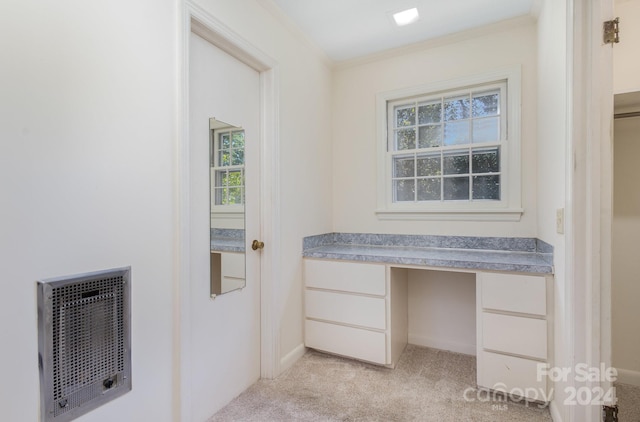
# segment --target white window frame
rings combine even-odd
[[[521,84],[521,68],[516,66],[460,78],[407,88],[379,93],[376,98],[377,116],[378,176],[378,207],[376,211],[377,217],[382,220],[478,220],[501,221],[519,221],[523,212],[521,205]],[[394,151],[388,141],[393,131],[393,116],[389,111],[389,105],[415,98],[444,95],[448,96],[464,90],[475,89],[476,86],[500,83],[506,81],[506,95],[501,98],[501,109],[506,112],[506,129],[501,135],[500,153],[501,195],[500,200],[481,200],[401,202],[393,202],[392,172]]]
[[[215,177],[216,177],[216,171],[223,170],[232,170],[241,169],[244,178],[245,164],[239,165],[220,166],[219,159],[219,151],[218,142],[220,133],[244,132],[244,129],[239,127],[227,128],[211,129],[209,169],[210,167],[210,193],[211,215],[216,214],[216,218],[224,218],[233,219],[244,218],[244,212],[245,208],[244,203],[240,205],[226,205],[216,204],[214,189],[217,188]],[[211,167],[211,160],[213,160],[215,165]],[[244,183],[241,188],[245,189]],[[246,137],[245,144],[246,146]],[[246,156],[245,161],[246,164]]]

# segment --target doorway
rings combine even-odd
[[[619,401],[621,420],[640,420],[640,336],[638,336],[637,325],[640,320],[640,308],[637,303],[640,296],[640,263],[638,259],[637,248],[640,237],[640,196],[638,192],[638,176],[637,169],[640,158],[640,91],[614,95],[615,113],[613,144],[614,148],[613,161],[613,195],[611,289],[612,311],[612,364],[618,371],[616,390]]]

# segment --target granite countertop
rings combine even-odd
[[[245,253],[245,245],[244,230],[238,229],[223,229],[213,228],[210,232],[210,250],[218,252],[234,252]]]
[[[303,244],[303,257],[385,263],[389,264],[504,271],[547,274],[553,274],[553,247],[537,239],[531,238],[506,238],[484,237],[401,235],[331,233],[305,238]]]

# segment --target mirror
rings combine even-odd
[[[245,287],[245,189],[244,184],[245,176],[245,134],[242,128],[211,118],[209,122],[210,136],[209,146],[210,166],[210,276],[211,298]]]

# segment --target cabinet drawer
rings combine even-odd
[[[305,329],[305,345],[308,347],[341,355],[380,364],[386,364],[386,337],[384,333],[314,321],[306,320]]]
[[[544,402],[549,401],[551,397],[548,397],[546,377],[542,377],[538,381],[537,372],[539,362],[517,357],[509,356],[483,351],[481,356],[482,364],[479,369],[478,386],[508,393],[522,393],[529,399]]]
[[[353,325],[384,330],[386,327],[386,312],[385,299],[372,297],[360,296],[350,294],[313,290],[305,290],[305,300],[306,316],[309,318],[319,319]]]
[[[509,316],[483,312],[482,315],[482,344],[483,348],[498,351],[522,355],[542,359],[547,359],[547,321],[543,320],[523,317]]]
[[[386,292],[385,266],[376,264],[367,264],[346,262],[321,261],[304,259],[304,275],[306,286],[309,287],[375,295],[384,296]]]
[[[547,314],[546,305],[546,282],[545,277],[522,275],[501,274],[493,273],[479,273],[478,276],[482,284],[482,307],[485,309],[491,309],[539,315],[543,316]]]

